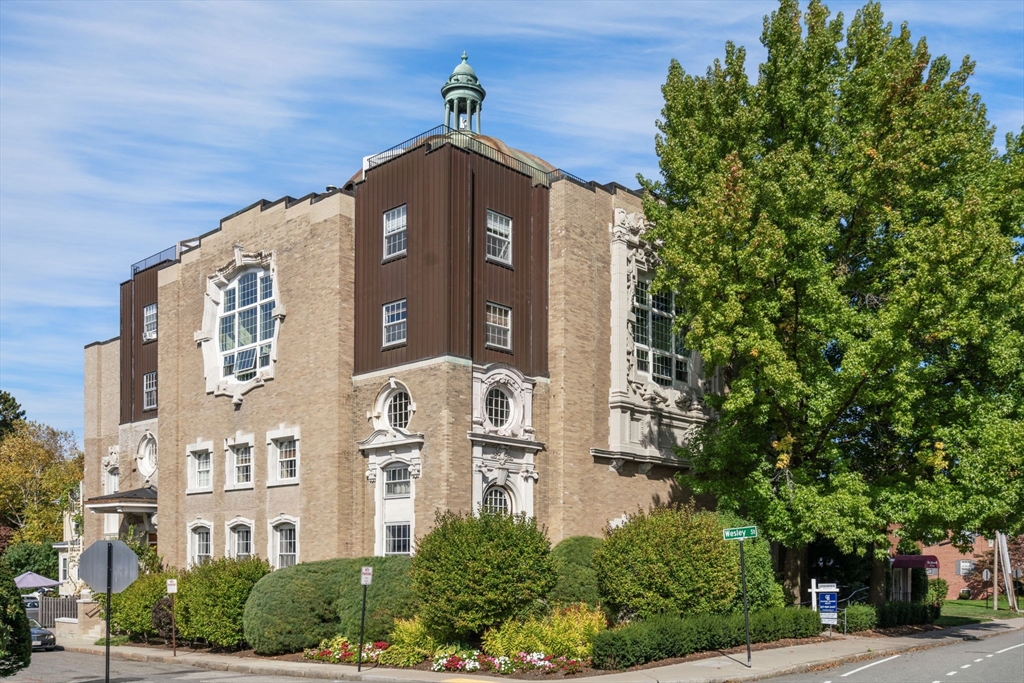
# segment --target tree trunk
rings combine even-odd
[[[871,556],[871,571],[869,593],[868,600],[870,604],[877,606],[885,605],[886,599],[886,563],[887,561],[885,557],[880,558],[876,556],[874,543],[871,543],[868,550]]]
[[[792,604],[798,605],[805,599],[809,599],[809,594],[805,595],[809,586],[807,561],[808,551],[806,543],[798,546],[785,548],[783,562],[783,584]]]

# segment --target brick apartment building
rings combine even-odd
[[[85,348],[86,428],[86,542],[127,532],[146,533],[169,564],[181,567],[213,557],[257,554],[278,566],[333,557],[411,553],[439,510],[496,509],[536,516],[554,541],[577,534],[596,535],[626,512],[684,498],[672,476],[685,464],[673,454],[707,416],[702,398],[714,381],[672,330],[673,298],[649,291],[653,263],[639,194],[617,184],[586,182],[481,132],[482,88],[465,55],[443,88],[445,124],[363,161],[361,170],[341,188],[256,203],[222,220],[218,226],[135,265],[120,289],[120,336]]]

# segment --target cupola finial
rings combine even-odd
[[[468,53],[464,50],[461,57],[461,62],[456,66],[445,85],[440,89],[445,102],[445,125],[450,128],[454,128],[480,134],[482,102],[486,94],[473,69],[468,63]],[[474,114],[476,119],[474,125]]]

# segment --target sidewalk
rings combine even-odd
[[[1016,618],[901,637],[871,638],[853,636],[837,637],[832,641],[754,652],[750,670],[745,665],[745,655],[725,656],[629,672],[610,672],[604,675],[575,678],[570,680],[592,683],[719,683],[756,680],[913,650],[926,649],[965,640],[985,638],[1024,628],[1024,618]],[[180,651],[176,658],[162,650],[131,646],[115,646],[111,648],[111,657],[129,660],[184,664],[205,669],[271,676],[287,676],[316,679],[358,681],[377,683],[468,683],[479,680],[494,683],[502,677],[402,669],[368,668],[358,674],[355,666],[241,657]],[[105,648],[85,641],[65,641],[61,645],[68,651],[102,655]]]

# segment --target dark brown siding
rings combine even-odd
[[[157,410],[143,410],[143,378],[145,374],[157,371],[157,341],[143,343],[143,311],[146,306],[157,302],[157,274],[160,266],[154,266],[135,274],[131,280],[122,283],[120,313],[121,362],[120,421],[123,424],[157,417]],[[158,405],[159,401],[159,379],[158,375]],[[158,309],[158,334],[159,330],[159,313]]]
[[[531,178],[486,158],[449,145],[431,151],[424,146],[367,172],[366,181],[357,186],[356,217],[356,314],[355,369],[356,374],[447,354],[471,359],[479,363],[507,362],[529,375],[547,375],[547,187],[532,187]],[[486,215],[488,208],[513,218],[513,267],[487,262],[485,249]],[[487,300],[513,308],[513,347],[510,353],[484,347],[484,313]],[[403,204],[407,206],[407,256],[383,264],[382,213]],[[382,351],[382,305],[403,298],[407,299],[407,345]]]

